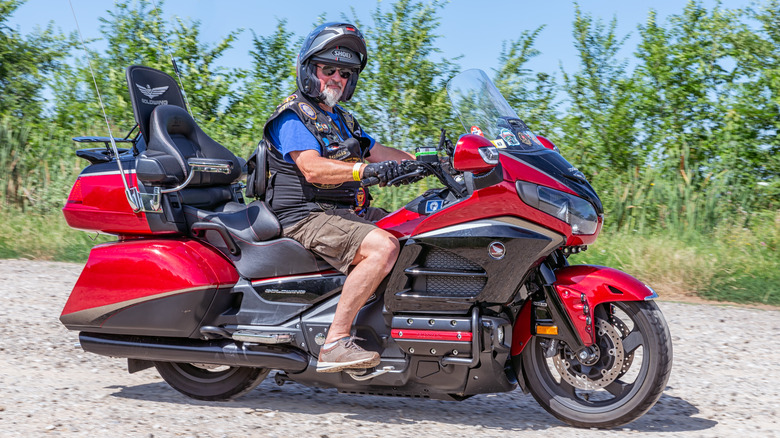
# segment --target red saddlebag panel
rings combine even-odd
[[[66,304],[60,319],[68,329],[108,333],[156,336],[190,336],[199,326],[218,290],[232,287],[239,280],[234,266],[213,248],[193,240],[138,239],[133,241],[115,242],[96,246],[91,252],[89,259]]]

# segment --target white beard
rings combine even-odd
[[[326,87],[320,95],[321,100],[325,105],[329,107],[333,107],[336,105],[343,94],[343,90],[339,90],[327,87]]]

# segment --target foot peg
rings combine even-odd
[[[367,370],[345,370],[346,373],[356,381],[365,381],[376,377],[395,370],[395,366],[386,366],[381,369],[378,369],[371,373],[367,373]]]

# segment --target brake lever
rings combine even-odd
[[[423,173],[421,168],[413,172],[405,174],[395,178],[387,183],[388,186],[392,186],[401,181],[412,177],[422,176]]]

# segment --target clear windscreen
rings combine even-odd
[[[463,72],[451,79],[447,85],[447,91],[455,112],[468,133],[481,135],[489,139],[500,149],[509,149],[519,151],[529,151],[545,148],[537,138],[517,115],[497,88],[482,70],[472,69]]]

